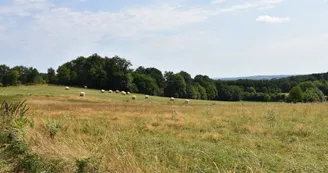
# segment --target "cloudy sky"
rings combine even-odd
[[[56,67],[79,56],[88,56],[94,53],[110,57],[117,55],[130,60],[135,68],[140,65],[147,67],[155,67],[163,71],[187,71],[193,75],[204,74],[213,77],[227,77],[257,75],[286,74],[301,74],[328,71],[328,0],[0,0],[0,64],[33,66],[44,72],[49,67]]]

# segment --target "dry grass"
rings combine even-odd
[[[323,172],[327,169],[328,133],[327,135],[328,119],[327,115],[328,109],[328,104],[301,104],[297,105],[285,104],[237,103],[233,104],[205,105],[177,105],[157,103],[125,103],[114,101],[99,103],[80,103],[66,102],[62,97],[33,97],[28,100],[31,107],[29,114],[35,121],[35,128],[28,129],[27,140],[33,152],[47,158],[60,159],[59,165],[62,172],[72,172],[76,169],[75,162],[77,158],[95,158],[96,166],[102,172],[230,172],[289,172],[293,171],[300,172]],[[49,137],[49,132],[45,127],[47,119],[60,121],[61,127],[53,140]]]
[[[75,160],[83,158],[92,158],[90,165],[97,168],[101,172],[221,172],[328,172],[328,104],[279,104],[257,103],[216,103],[192,104],[186,105],[178,103],[174,104],[165,102],[123,102],[119,99],[107,99],[96,97],[79,98],[71,95],[65,96],[54,96],[49,97],[45,96],[31,96],[27,97],[30,108],[28,116],[34,120],[36,126],[27,130],[26,140],[31,150],[44,158],[45,162],[53,163],[59,172],[73,172],[77,169]],[[59,121],[60,127],[54,138],[51,138],[47,123],[54,120]]]

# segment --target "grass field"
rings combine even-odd
[[[30,150],[42,158],[41,160],[48,172],[76,172],[81,165],[88,165],[89,172],[129,172],[133,173],[144,172],[328,172],[328,103],[316,104],[252,103],[243,103],[215,102],[191,100],[191,104],[185,105],[183,99],[170,102],[168,98],[152,97],[148,100],[143,99],[143,95],[137,95],[138,99],[134,102],[129,95],[102,93],[98,90],[75,88],[65,91],[63,87],[47,86],[22,86],[18,87],[0,88],[0,99],[26,99],[30,109],[27,116],[34,121],[33,126],[26,129],[25,140]],[[13,162],[3,159],[0,153],[0,172],[8,171]],[[86,98],[79,97],[79,91],[86,91]],[[50,127],[54,124],[59,125],[54,134]]]

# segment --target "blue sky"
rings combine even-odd
[[[88,56],[94,53],[110,57],[117,55],[130,60],[135,68],[141,65],[148,67],[155,67],[163,71],[169,71],[178,72],[183,69],[193,75],[202,74],[212,77],[227,77],[257,75],[288,74],[302,74],[328,71],[328,0],[196,0],[138,0],[122,0],[118,1],[104,0],[0,0],[0,64],[33,66],[44,72],[49,67],[56,67],[79,56]]]

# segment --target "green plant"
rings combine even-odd
[[[95,160],[91,158],[79,158],[81,159],[76,159],[76,164],[77,168],[76,173],[87,173],[91,172],[93,173],[97,172],[97,170],[95,166],[92,164],[95,163]]]
[[[59,121],[55,120],[48,120],[46,126],[46,127],[49,132],[50,138],[52,138],[53,139],[61,127],[61,123]]]

